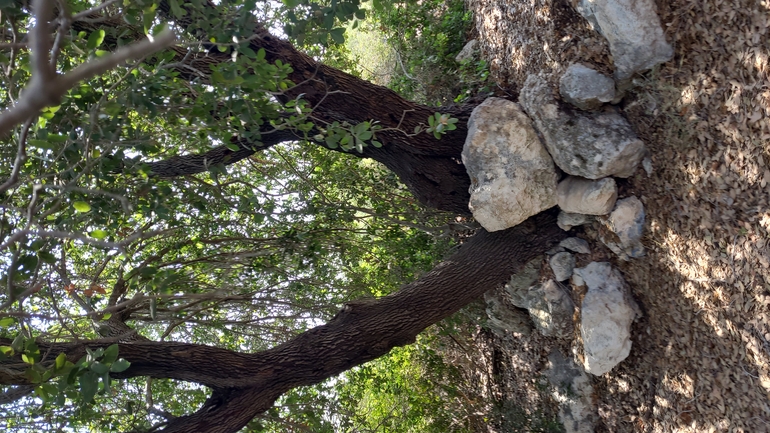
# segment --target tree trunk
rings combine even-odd
[[[121,343],[119,354],[132,363],[130,368],[116,377],[146,376],[195,382],[213,388],[212,396],[196,413],[173,420],[165,427],[164,432],[215,433],[236,432],[257,415],[269,409],[280,395],[295,387],[315,384],[358,365],[384,355],[394,347],[410,344],[427,327],[449,316],[487,291],[503,284],[527,262],[541,254],[565,236],[555,223],[555,215],[552,210],[533,217],[516,227],[500,232],[488,233],[483,230],[462,246],[458,252],[437,266],[428,274],[391,295],[378,299],[355,301],[348,304],[327,324],[314,328],[279,346],[262,352],[251,354],[199,345],[163,342],[143,342]],[[85,353],[85,348],[106,347],[109,343],[90,342],[50,344],[40,342],[40,351],[48,356],[43,362],[50,362],[62,351],[74,362]],[[24,374],[25,364],[18,358],[0,362],[0,383],[28,385],[29,381]],[[0,338],[0,345],[11,343]]]

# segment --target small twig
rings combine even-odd
[[[101,10],[121,0],[108,0],[103,3],[93,8],[79,13],[73,16],[72,19],[73,21],[77,21],[87,17],[92,14]]]

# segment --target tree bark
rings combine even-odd
[[[165,342],[143,342],[121,343],[119,354],[131,362],[131,367],[115,377],[145,376],[195,382],[209,387],[213,390],[211,398],[196,413],[170,421],[163,431],[169,433],[219,433],[236,432],[257,415],[269,409],[280,395],[295,387],[315,384],[358,365],[384,355],[393,348],[412,343],[420,332],[457,311],[487,291],[503,284],[526,263],[566,236],[555,223],[555,213],[550,211],[531,218],[518,226],[504,231],[491,233],[481,231],[462,246],[458,252],[437,266],[428,274],[391,295],[378,299],[355,301],[348,304],[329,322],[299,335],[291,341],[265,351],[251,354],[200,345]],[[110,343],[90,342],[51,344],[39,342],[40,351],[47,354],[46,362],[50,362],[60,353],[65,353],[72,362],[85,355],[85,348],[107,347]],[[0,362],[0,384],[28,385],[29,381],[24,374],[25,364],[18,357]],[[0,338],[0,344],[11,343]]]

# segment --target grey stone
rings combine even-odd
[[[472,60],[476,55],[478,51],[478,41],[475,39],[471,39],[473,40],[468,41],[458,54],[455,59],[458,63],[468,60]]]
[[[592,262],[587,267],[575,269],[575,274],[580,276],[588,288],[581,307],[581,333],[584,349],[584,366],[587,372],[598,376],[608,372],[627,357],[631,348],[630,329],[632,321],[637,317],[638,307],[630,296],[630,291],[621,274],[607,262]]]
[[[672,47],[667,42],[657,14],[654,0],[578,0],[577,11],[591,23],[595,29],[607,39],[616,69],[615,78],[619,80],[626,80],[632,77],[635,73],[649,69],[672,58],[674,53]]]
[[[541,142],[530,120],[515,103],[499,98],[489,98],[473,110],[468,123],[468,133],[462,153],[462,159],[471,180],[469,207],[477,221],[487,230],[491,232],[515,226],[531,216],[556,205],[556,186],[557,176],[552,159]]]
[[[552,395],[559,404],[559,411],[558,416],[565,429],[565,433],[594,433],[598,416],[593,397],[594,390],[590,379],[580,367],[571,359],[564,356],[556,349],[548,355],[548,368],[544,373],[552,387]]]
[[[615,207],[609,216],[599,219],[612,232],[600,234],[600,240],[623,260],[627,260],[644,256],[645,252],[644,247],[641,242],[644,227],[645,217],[644,207],[641,201],[633,195],[622,200],[618,200]]]
[[[505,290],[512,298],[514,293],[518,293],[526,290],[537,282],[539,277],[541,262],[541,258],[537,258],[532,260],[525,264],[523,268],[516,274],[512,275],[505,287]],[[518,306],[514,301],[514,305]]]
[[[506,288],[514,305],[527,310],[535,326],[542,335],[564,338],[570,336],[573,329],[572,316],[574,309],[572,301],[562,288],[552,279],[545,282],[522,290],[514,291]]]
[[[592,215],[587,215],[570,213],[562,211],[557,215],[557,224],[562,230],[568,231],[572,229],[572,227],[592,223],[596,218]]]
[[[574,176],[568,176],[557,185],[557,199],[558,205],[563,211],[571,213],[594,215],[604,215],[609,213],[613,208],[617,199],[618,193],[616,183],[614,179],[610,177],[595,180],[591,180]]]
[[[571,299],[559,285],[558,283],[552,280],[548,280],[535,289],[535,292],[538,296],[537,301],[532,303],[528,309],[535,326],[542,335],[560,338],[569,338],[572,334],[574,327],[572,319],[574,309],[573,304]]]
[[[613,176],[626,178],[632,175],[645,153],[644,144],[636,135],[627,121],[612,109],[606,109],[600,112],[586,112],[574,110],[561,109],[553,97],[548,83],[541,76],[531,75],[526,79],[518,100],[543,136],[545,144],[555,163],[566,173],[590,179],[596,179]]]
[[[594,110],[600,108],[604,103],[611,102],[615,97],[615,84],[613,79],[602,74],[580,63],[576,63],[569,66],[566,71],[562,76],[559,84],[560,94],[565,101],[583,110]]]
[[[652,162],[651,158],[648,156],[644,158],[643,157],[642,164],[643,168],[645,171],[648,177],[650,177],[653,173],[653,169]]]
[[[559,245],[560,246],[574,252],[582,254],[590,254],[591,252],[589,244],[586,240],[580,238],[574,237],[570,237],[561,241]]]
[[[570,278],[573,272],[575,265],[575,258],[570,252],[560,252],[550,257],[549,263],[557,281],[564,281]]]
[[[517,333],[525,335],[529,335],[532,330],[532,322],[527,311],[511,307],[507,304],[504,293],[499,290],[496,290],[485,293],[484,298],[487,306],[486,311],[488,317],[487,324],[492,331],[500,337],[504,337],[512,333]]]

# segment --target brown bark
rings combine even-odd
[[[527,262],[540,254],[565,236],[555,223],[554,212],[547,212],[531,218],[517,227],[500,232],[488,233],[483,230],[463,245],[459,251],[422,278],[406,286],[396,293],[376,300],[356,301],[348,304],[328,323],[310,330],[275,348],[252,354],[199,345],[163,342],[120,343],[120,355],[133,363],[120,377],[146,376],[195,382],[213,388],[212,396],[198,412],[171,421],[163,431],[168,432],[224,433],[237,431],[255,416],[270,408],[279,396],[293,387],[313,384],[385,354],[394,347],[412,343],[417,335],[427,327],[445,318],[477,298],[486,291],[501,285]],[[39,344],[42,353],[48,353],[49,361],[63,351],[72,361],[85,354],[85,347],[105,347],[108,343],[84,342],[73,344]],[[0,362],[3,373],[0,382],[6,384],[28,384],[23,372],[25,367],[20,359]]]

